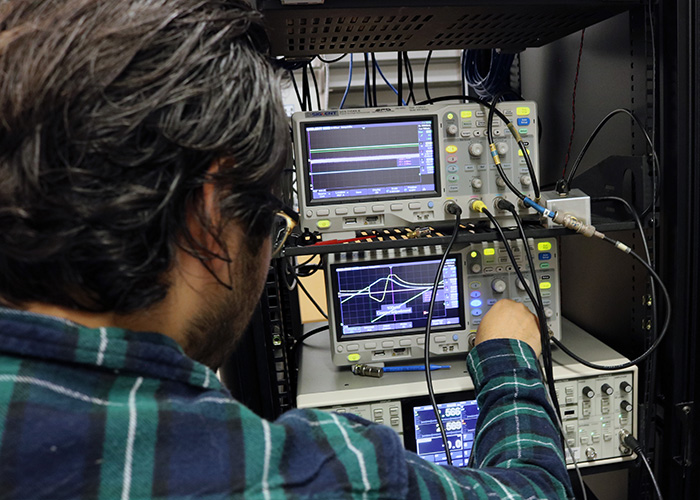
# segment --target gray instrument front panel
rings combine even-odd
[[[452,104],[448,105],[434,105],[325,111],[295,113],[292,118],[295,149],[299,208],[302,227],[325,234],[372,228],[396,227],[453,220],[453,216],[444,211],[447,200],[455,200],[463,209],[463,219],[483,219],[486,215],[479,213],[469,213],[468,206],[470,199],[481,198],[498,218],[508,215],[494,208],[494,198],[503,197],[515,204],[518,200],[508,189],[496,169],[490,152],[486,130],[488,109],[476,104]],[[410,119],[431,118],[435,121],[437,129],[434,133],[434,161],[438,192],[428,196],[409,194],[374,198],[367,196],[357,200],[310,200],[308,168],[304,127],[354,122]],[[496,116],[493,123],[494,142],[506,174],[512,183],[529,197],[534,197],[531,178],[522,152],[517,142],[502,120]],[[536,174],[539,178],[538,123],[536,103],[529,101],[499,103],[498,107],[520,133],[527,148]],[[535,214],[532,210],[517,205],[521,215]]]
[[[507,298],[521,302],[533,309],[531,303],[506,255],[502,242],[496,241],[457,246],[450,254],[460,256],[465,328],[446,331],[436,331],[431,334],[430,353],[437,356],[468,352],[472,345],[474,336],[482,317],[498,299]],[[341,366],[359,363],[396,362],[425,357],[424,332],[390,335],[350,335],[340,339],[335,327],[339,311],[333,305],[333,280],[337,278],[332,271],[332,264],[351,263],[368,263],[385,259],[398,259],[416,257],[440,258],[444,250],[442,246],[430,246],[335,254],[328,255],[326,271],[327,295],[329,299],[329,317],[332,359],[336,365]],[[537,271],[538,285],[542,294],[549,328],[558,339],[561,334],[561,321],[558,252],[558,244],[556,238],[528,239]],[[510,241],[516,259],[529,285],[531,280],[521,241]]]

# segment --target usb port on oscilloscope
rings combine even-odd
[[[357,218],[353,217],[349,218],[345,218],[343,222],[347,225],[357,224]]]

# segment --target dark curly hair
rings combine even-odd
[[[25,0],[0,4],[0,299],[14,305],[36,301],[89,311],[127,313],[150,306],[165,297],[169,284],[166,278],[178,245],[203,260],[228,256],[208,254],[187,231],[187,214],[195,210],[196,217],[215,238],[230,219],[241,223],[253,242],[268,234],[273,210],[271,193],[287,160],[288,127],[279,95],[280,75],[265,57],[266,43],[260,15],[246,0]],[[217,224],[207,219],[201,203],[202,186],[211,181],[215,187],[222,217]]]

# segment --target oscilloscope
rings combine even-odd
[[[491,158],[486,130],[488,110],[479,104],[452,104],[304,112],[292,116],[301,227],[326,234],[383,227],[395,227],[453,220],[444,207],[448,200],[455,200],[465,211],[463,218],[484,218],[483,214],[467,213],[468,200],[479,197],[491,208],[495,197],[503,197],[514,203],[518,200],[506,187]],[[508,179],[525,194],[532,197],[533,182],[521,150],[503,121],[495,116],[493,123],[494,142]],[[534,168],[535,175],[539,177],[538,128],[537,107],[533,101],[499,103],[497,107],[517,128],[525,143]],[[531,213],[527,208],[519,206],[521,216]],[[496,216],[505,216],[501,212],[494,210]]]
[[[334,364],[339,366],[357,363],[395,362],[424,357],[425,348],[425,330],[435,277],[443,251],[440,245],[330,254],[327,259],[325,276],[328,300],[331,354]],[[501,298],[509,298],[523,303],[533,309],[525,289],[511,266],[501,241],[457,245],[447,258],[438,284],[431,327],[431,355],[447,355],[467,352],[471,347],[470,343],[483,315]],[[556,238],[528,239],[536,268],[537,286],[541,291],[549,328],[554,336],[561,337],[558,255],[558,247]],[[531,280],[521,241],[511,241],[511,248],[528,284]]]

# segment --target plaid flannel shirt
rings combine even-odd
[[[282,499],[528,498],[555,499],[572,494],[556,430],[531,349],[518,341],[487,341],[471,351],[467,363],[475,383],[481,410],[475,447],[475,469],[461,469],[431,464],[404,450],[398,436],[390,428],[360,419],[312,410],[291,410],[272,423],[262,419],[232,398],[209,369],[187,357],[174,341],[160,334],[133,332],[116,328],[92,329],[51,317],[2,309],[0,315],[0,499],[59,498],[109,499],[186,498],[211,499],[229,498]]]

